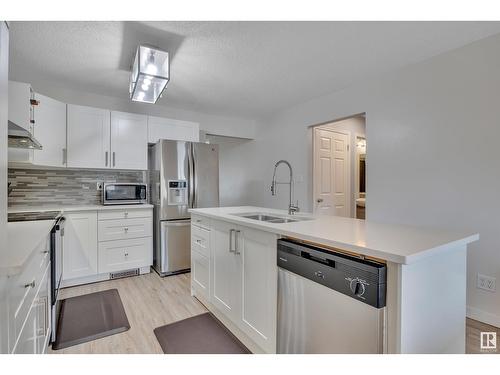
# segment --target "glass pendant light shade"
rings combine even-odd
[[[168,52],[163,51],[150,47],[140,45],[137,49],[136,55],[134,61],[130,78],[130,86],[129,88],[130,98],[134,101],[149,103],[156,103],[162,93],[166,87],[169,81],[169,56]]]

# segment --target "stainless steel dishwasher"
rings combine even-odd
[[[386,282],[386,268],[385,264],[350,256],[313,246],[281,238],[278,242],[278,353],[383,353],[384,348]]]

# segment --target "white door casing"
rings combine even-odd
[[[313,152],[313,205],[315,213],[320,214],[350,217],[351,186],[350,179],[349,134],[323,129],[318,127],[313,129],[314,133]]]

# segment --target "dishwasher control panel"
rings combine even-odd
[[[286,239],[279,239],[278,246],[277,266],[341,293],[377,308],[383,308],[386,304],[386,275],[387,269],[385,264],[355,257],[314,246]]]

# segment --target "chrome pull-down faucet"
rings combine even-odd
[[[276,187],[277,184],[289,184],[289,198],[288,215],[292,215],[299,211],[298,200],[296,205],[292,204],[293,199],[293,173],[291,164],[285,160],[280,160],[275,164],[271,188],[271,192],[273,196],[276,195],[277,190]],[[290,177],[289,182],[276,182],[276,173],[277,167],[281,164],[285,164],[289,167]]]

